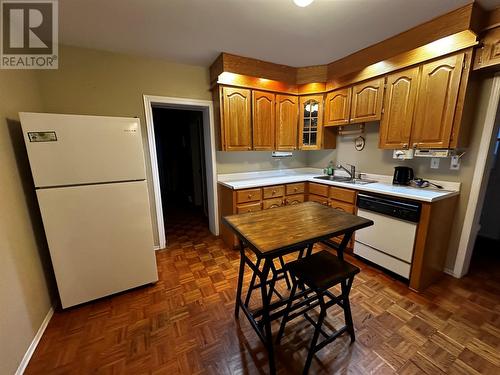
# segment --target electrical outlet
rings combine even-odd
[[[451,157],[450,168],[452,170],[458,170],[460,167],[460,157],[458,156],[453,156]]]
[[[431,158],[430,168],[433,169],[438,169],[439,167],[440,159],[438,158]]]

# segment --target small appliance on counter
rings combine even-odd
[[[395,169],[393,179],[393,184],[398,185],[410,185],[410,183],[414,178],[414,173],[412,168],[408,167],[400,166],[396,166]]]

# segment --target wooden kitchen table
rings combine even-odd
[[[289,300],[275,291],[275,282],[286,275],[283,270],[277,270],[273,260],[299,250],[299,257],[311,255],[314,243],[327,241],[330,246],[337,248],[338,259],[343,259],[343,252],[354,231],[373,225],[373,221],[334,209],[315,202],[306,202],[298,204],[260,211],[223,217],[223,222],[233,230],[239,239],[240,263],[235,308],[235,314],[237,318],[241,307],[252,326],[266,347],[269,359],[270,373],[275,374],[274,353],[271,326],[271,321],[280,318],[284,312],[283,308]],[[262,307],[252,312],[249,307],[249,293],[256,288],[261,289]],[[252,278],[246,300],[242,301],[242,287],[245,265],[249,266],[253,273]],[[295,299],[304,299],[296,308],[312,303],[308,295],[309,291],[304,288],[301,292],[296,294]],[[327,240],[340,235],[345,235],[339,246]],[[247,255],[246,248],[252,251],[256,256],[255,264]],[[272,294],[277,294],[280,299],[276,302],[271,303]],[[258,284],[254,285],[257,277]],[[264,261],[262,269],[259,267]]]

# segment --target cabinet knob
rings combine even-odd
[[[276,190],[272,190],[272,194],[273,196],[276,192]]]
[[[408,147],[408,143],[404,143],[403,145],[403,149],[407,149]]]
[[[249,199],[252,198],[252,194],[248,194],[248,197]]]
[[[297,192],[298,188],[296,186],[294,189],[294,192]]]
[[[413,143],[413,148],[416,148],[418,145],[418,143]]]

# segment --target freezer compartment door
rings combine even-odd
[[[139,286],[157,281],[158,279],[146,181],[72,187],[40,189],[36,191],[38,198],[62,305],[65,308]]]
[[[70,115],[39,113],[20,113],[22,127],[35,185],[37,187],[61,186],[102,182],[128,181],[146,179],[143,148],[139,120],[134,118]]]

